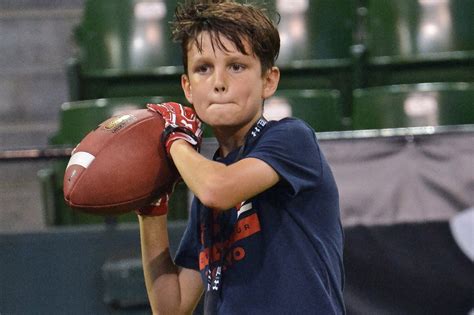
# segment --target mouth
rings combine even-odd
[[[221,101],[223,102],[212,102],[211,101],[210,106],[223,106],[233,104],[232,102],[227,102]]]
[[[209,108],[215,107],[219,108],[217,107],[223,107],[227,105],[226,103],[210,103]]]

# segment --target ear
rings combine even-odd
[[[262,94],[263,99],[266,99],[270,97],[274,94],[277,89],[279,82],[280,76],[280,72],[279,68],[274,66],[270,69],[267,72],[264,77],[263,89]]]
[[[186,74],[182,74],[181,79],[181,85],[184,92],[186,98],[190,104],[193,104],[192,97],[192,89],[189,78]]]

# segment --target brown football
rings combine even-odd
[[[168,160],[161,141],[161,137],[164,127],[164,121],[160,115],[146,109],[139,109],[126,112],[111,118],[102,123],[85,137],[74,150],[72,154],[65,172],[63,189],[65,202],[74,209],[89,213],[101,215],[118,214],[133,211],[148,204],[169,188],[176,180],[178,175]]]

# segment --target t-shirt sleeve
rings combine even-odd
[[[199,224],[197,206],[197,202],[194,198],[191,208],[190,217],[186,228],[177,251],[175,257],[175,264],[179,266],[184,268],[193,269],[199,271],[199,253],[201,245],[200,243],[199,228]]]
[[[306,189],[313,188],[318,185],[322,170],[320,151],[316,138],[314,130],[301,120],[292,118],[287,118],[267,126],[268,130],[262,135],[255,147],[246,157],[251,157],[260,159],[268,164],[280,175],[281,179],[290,186],[292,194],[295,195],[300,191]]]

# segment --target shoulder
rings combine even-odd
[[[307,141],[316,142],[316,138],[315,131],[304,121],[300,119],[288,117],[278,121],[272,121],[268,122],[268,126],[266,134],[269,134],[266,136],[275,136],[281,139],[286,139],[290,141]]]
[[[304,121],[298,118],[288,117],[282,119],[278,121],[272,121],[268,122],[269,126],[269,129],[280,130],[290,131],[295,132],[305,132],[314,133],[314,130]]]
[[[252,147],[247,157],[253,157],[262,160],[272,167],[279,175],[281,179],[291,187],[291,195],[295,195],[300,191],[305,189],[314,188],[318,185],[322,170],[320,150],[316,138],[314,130],[303,121],[299,119],[291,118],[286,118],[279,121],[270,121],[265,128],[261,138],[256,145]]]
[[[315,132],[307,123],[300,119],[294,118],[285,118],[278,121],[269,121],[263,132],[261,137],[254,146],[252,144],[250,151],[257,152],[263,152],[275,154],[279,156],[286,156],[291,160],[304,158],[310,156],[314,157],[314,156],[319,154],[319,146],[317,142]],[[305,154],[301,154],[302,150],[305,150]]]

